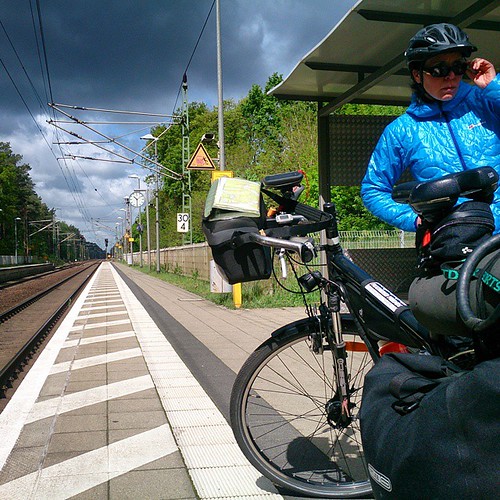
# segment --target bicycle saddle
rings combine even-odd
[[[293,187],[299,186],[303,178],[303,174],[298,171],[293,172],[283,173],[266,176],[262,181],[262,183],[265,187],[269,187],[279,189],[283,191],[292,191]]]
[[[465,197],[477,201],[492,202],[494,193],[498,185],[499,176],[492,167],[481,167],[476,169],[450,174],[438,179],[424,182],[415,181],[405,182],[394,187],[392,193],[392,199],[399,203],[409,204],[417,214],[429,220],[435,215],[442,213],[455,205],[459,197]]]

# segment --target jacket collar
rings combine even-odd
[[[418,100],[415,94],[413,94],[411,103],[406,112],[414,118],[421,119],[436,118],[443,112],[450,112],[460,104],[472,90],[473,86],[462,81],[454,98],[448,101],[442,101],[441,103],[437,101],[429,102],[423,102]]]

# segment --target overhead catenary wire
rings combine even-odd
[[[27,110],[36,126],[50,150],[55,159],[58,160],[47,138],[34,116],[25,99],[20,90],[9,71],[4,63],[2,59],[0,59],[0,63],[4,68],[9,78],[20,98]],[[69,188],[74,200],[77,207],[81,207],[82,205],[77,198],[78,197],[75,193],[77,189],[72,189],[71,184],[67,177],[61,168],[61,171],[68,187]],[[83,217],[84,217],[84,212],[80,211]],[[73,183],[74,184],[73,178],[71,179]]]
[[[64,111],[53,104],[49,102],[49,106],[58,111],[58,112],[71,119],[73,123],[76,123],[83,126],[94,133],[104,138],[130,152],[136,154],[136,158],[138,156],[156,165],[157,167],[162,168],[170,172],[170,176],[175,179],[182,180],[182,175],[171,169],[157,162],[157,161],[147,157],[141,153],[137,153],[136,151],[121,143],[111,137],[96,129],[90,126],[84,122],[77,118]],[[62,127],[58,126],[56,121],[51,120],[49,123],[63,130]],[[72,134],[76,136],[82,140],[82,137]]]
[[[38,123],[29,106],[26,100],[22,94],[19,88],[8,69],[4,62],[2,58],[0,58],[0,62],[16,91],[22,102],[36,126],[39,131],[43,137],[49,148],[49,149],[53,150],[52,149],[41,128]]]
[[[161,125],[163,122],[151,121],[94,121],[82,120],[78,122],[81,124],[88,124],[97,125],[95,124],[104,125],[114,125],[118,124],[123,125],[147,125],[145,124],[154,125]],[[74,121],[62,120],[54,120],[55,122],[60,123],[74,123]]]
[[[52,87],[49,69],[45,39],[41,12],[39,0],[36,0],[37,11],[38,17],[39,27],[41,42],[43,58],[45,66],[46,76],[49,94],[50,102],[53,102],[53,98]]]
[[[36,0],[36,8],[38,19],[38,28],[40,40],[40,44],[38,44],[38,38],[33,11],[30,0],[30,6],[32,13],[32,18],[35,37],[37,43],[38,55],[47,98],[47,101],[53,102],[53,94],[45,38],[41,9],[39,0]],[[67,186],[80,213],[84,222],[90,220],[89,214],[79,189],[77,189],[76,174],[63,159],[64,166],[68,174],[66,175],[64,169],[59,161],[57,162]],[[57,158],[53,150],[46,139],[46,141],[54,157]],[[61,154],[64,154],[60,146],[58,146]],[[55,118],[55,112],[52,110],[53,117]]]
[[[117,110],[101,108],[96,108],[71,105],[56,103],[52,103],[58,108],[68,108],[76,110],[94,111],[106,113],[125,114],[133,115],[150,116],[169,118],[179,118],[179,116],[154,113],[124,110]]]
[[[42,75],[42,79],[45,95],[46,96],[45,103],[49,101],[47,86],[45,77],[44,76],[44,71],[42,62],[41,51],[38,34],[36,26],[35,15],[33,9],[32,0],[29,1],[31,17],[33,32],[37,50],[38,62],[39,62],[40,74]]]
[[[113,138],[99,132],[92,127],[87,127],[87,129],[105,138],[105,141],[88,140],[78,135],[73,135],[81,139],[81,144],[102,145],[114,145],[132,153],[137,156],[131,159],[124,156],[123,160],[98,158],[76,154],[66,151],[65,144],[61,133],[72,133],[61,127],[54,127],[54,134],[52,147],[48,141],[43,129],[39,126],[34,115],[29,109],[28,103],[23,97],[19,89],[16,89],[33,120],[55,159],[57,159],[60,170],[75,201],[74,206],[79,209],[85,222],[90,220],[78,177],[71,161],[82,160],[139,164],[151,172],[158,171],[162,175],[183,181],[184,176],[143,154],[151,144],[146,145],[139,153],[121,143],[120,138],[133,133],[124,134]],[[54,102],[55,90],[49,64],[50,60],[46,42],[46,27],[42,16],[43,8],[39,0],[29,0],[33,27],[42,77],[47,102]],[[155,118],[176,120],[182,118],[172,113],[171,115],[139,111],[121,110],[112,110],[103,108],[78,106],[67,106],[77,110],[106,113],[117,113]],[[82,125],[148,125],[159,126],[164,124],[159,121],[87,121],[83,120],[79,123],[73,120],[66,123],[76,123]],[[182,81],[186,82],[186,74],[190,68],[206,27],[215,5],[215,0],[213,0],[194,47],[182,76]],[[36,89],[31,81],[31,86],[39,104],[43,108],[43,99],[36,93]],[[165,129],[156,136],[156,141],[167,132],[172,124],[167,124]],[[118,158],[117,153],[110,148],[101,148],[105,152]],[[55,122],[56,112],[55,108],[45,109],[47,113],[52,113]],[[81,165],[77,162],[79,167],[90,182],[92,181]],[[17,57],[26,76],[30,80],[28,73],[23,66],[21,60]],[[56,155],[53,145],[58,147],[62,156]],[[175,109],[182,87],[181,83],[174,108]],[[136,158],[141,158],[141,162],[136,162]],[[15,86],[14,79],[11,79]],[[72,142],[77,145],[77,141]],[[165,170],[171,174],[166,174]]]
[[[20,89],[3,60],[0,59],[0,63],[4,69],[18,95],[28,112],[36,127],[55,159],[57,158],[44,132],[36,119]],[[74,200],[74,204],[79,210],[84,220],[89,219],[89,215],[78,192],[74,178],[74,173],[72,174],[70,169],[66,164],[66,169],[68,172],[68,176],[66,176],[61,166],[59,165],[66,183]],[[0,22],[4,33],[28,81],[42,111],[47,111],[40,96],[35,87],[32,80],[25,67],[4,25]],[[35,32],[35,39],[37,43],[38,53],[40,59],[40,48],[38,44],[38,38],[36,35],[36,29],[32,10],[32,19]],[[48,64],[45,65],[46,71],[42,70],[44,65],[40,64],[43,77],[48,70]],[[45,92],[48,100],[47,87]],[[47,64],[46,53],[45,55],[45,60]],[[45,76],[43,79],[45,86]]]
[[[187,81],[187,73],[193,59],[206,27],[211,14],[214,8],[216,0],[213,0],[210,8],[203,25],[199,34],[196,42],[187,64],[184,70],[181,82],[178,91],[174,105],[172,113],[175,111],[179,97],[181,93],[183,84]]]
[[[134,162],[130,160],[126,161],[122,160],[115,160],[111,159],[99,158],[84,156],[72,154],[66,154],[62,157],[57,159],[74,159],[72,160],[80,159],[96,161],[108,162],[115,163],[122,163],[129,164],[134,163]]]
[[[26,68],[22,61],[20,56],[14,45],[12,40],[9,35],[2,21],[0,19],[0,25],[21,67],[29,83],[39,105],[42,110],[46,110],[46,105],[37,91],[35,86],[31,78],[28,73]]]
[[[125,145],[86,125],[83,126],[95,133],[104,137],[113,143],[136,155],[136,157],[141,157],[142,159],[152,163],[160,168],[155,168],[144,165],[143,166],[149,170],[160,174],[160,175],[178,180],[182,180],[182,175],[166,167],[155,160],[149,158],[141,153],[138,153],[132,149]],[[115,151],[105,148],[103,146],[94,143],[96,147],[100,148],[107,152],[130,162],[131,163],[136,163],[134,159],[130,159],[125,156],[120,154]],[[86,140],[83,137],[75,132],[65,129],[53,121],[49,121],[53,126],[69,134],[82,140]],[[72,116],[67,114],[67,113],[60,111],[67,116]],[[75,123],[79,123],[78,119],[75,118]],[[171,174],[168,174],[163,170],[167,170]]]

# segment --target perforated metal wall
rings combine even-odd
[[[401,298],[406,299],[409,287],[411,283],[416,276],[415,266],[417,258],[415,248],[387,248],[385,249],[349,249],[346,253],[355,263],[388,288]]]
[[[385,127],[397,117],[393,116],[361,116],[339,115],[332,114],[329,118],[330,146],[330,162],[331,168],[330,179],[331,185],[342,186],[359,186],[366,170],[367,165],[374,148]]]

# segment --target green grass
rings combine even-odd
[[[274,279],[244,283],[242,285],[242,307],[250,309],[253,308],[271,308],[304,306],[304,303],[301,294],[291,293],[281,288]],[[209,282],[200,279],[196,277],[183,276],[179,274],[167,272],[162,269],[159,274],[154,270],[149,271],[147,267],[141,268],[135,264],[133,268],[144,273],[152,276],[179,287],[195,294],[216,304],[230,308],[234,308],[232,293],[211,293]],[[286,286],[293,290],[297,290],[298,288],[295,278],[291,275],[286,281]],[[315,292],[308,295],[308,302],[318,302],[319,298],[319,293]]]

